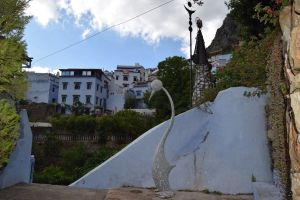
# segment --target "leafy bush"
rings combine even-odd
[[[44,146],[44,156],[50,159],[55,158],[59,156],[62,150],[62,142],[59,140],[55,138],[53,134],[48,134],[46,137],[45,143]]]
[[[109,148],[105,146],[101,146],[99,150],[92,154],[86,161],[84,165],[81,170],[81,174],[83,175],[90,171],[91,170],[98,166],[105,161],[111,157],[119,151],[119,149],[115,149]]]
[[[5,166],[8,161],[10,153],[11,153],[14,148],[14,147],[19,136],[20,125],[19,124],[19,119],[20,119],[14,107],[13,107],[5,100],[0,100],[0,169]]]
[[[35,183],[43,183],[61,185],[67,185],[74,181],[74,178],[75,177],[66,175],[66,173],[59,167],[51,165],[43,170],[42,172],[35,172],[33,177]]]
[[[96,120],[96,133],[99,135],[100,139],[100,143],[105,144],[107,140],[107,137],[113,135],[118,131],[116,123],[112,116],[110,116],[104,115],[106,116],[98,117]]]
[[[82,167],[85,163],[88,155],[83,145],[82,144],[78,144],[74,146],[67,150],[62,153],[62,165],[61,163],[62,168],[65,172],[68,175],[72,175],[78,178],[81,176],[80,172]]]
[[[154,118],[150,116],[142,115],[134,111],[128,110],[124,110],[117,113],[112,117],[115,122],[117,130],[117,133],[124,135],[128,135],[136,137],[140,135],[155,125]]]
[[[50,120],[51,124],[52,122],[53,128],[54,130],[61,131],[61,130],[66,131],[77,134],[91,134],[95,132],[96,121],[94,116],[86,115],[74,116],[76,115],[72,115],[70,116],[66,116],[52,117]]]

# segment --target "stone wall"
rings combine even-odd
[[[285,115],[286,122],[287,136],[289,148],[289,152],[291,165],[290,169],[291,187],[292,195],[294,200],[300,200],[300,133],[299,135],[300,127],[300,0],[294,0],[291,5],[282,10],[280,14],[280,23],[281,29],[283,34],[282,39],[284,45],[283,54],[284,59],[285,57],[284,67],[283,67],[286,80],[289,86],[288,90],[289,90],[287,97],[286,110],[286,117]]]

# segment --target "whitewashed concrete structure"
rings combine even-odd
[[[59,95],[58,102],[63,105],[73,105],[77,102],[81,102],[88,110],[92,111],[98,108],[106,111],[107,105],[107,99],[109,94],[108,87],[110,79],[105,75],[101,69],[86,69],[72,68],[70,69],[60,69],[61,73],[59,84]]]
[[[143,82],[139,82],[135,83],[132,89],[134,91],[135,95],[135,97],[137,105],[137,109],[146,109],[148,107],[146,103],[144,101],[144,96],[147,92],[151,92],[150,81],[145,81]]]
[[[0,189],[8,187],[21,182],[26,183],[31,183],[33,170],[31,153],[32,143],[32,135],[26,111],[22,110],[20,114],[21,118],[21,123],[20,137],[17,143],[15,148],[11,154],[7,165],[0,173]]]
[[[237,87],[228,89],[219,93],[215,101],[210,108],[213,113],[213,115],[196,108],[176,116],[174,124],[166,144],[166,157],[170,163],[176,165],[170,175],[170,183],[171,189],[201,190],[218,191],[224,193],[234,194],[241,193],[252,193],[252,176],[256,176],[256,181],[261,182],[272,182],[272,176],[266,129],[265,112],[266,96],[248,98],[243,95],[245,91],[254,91],[254,88]],[[86,188],[110,188],[126,186],[145,187],[153,187],[154,183],[152,177],[151,169],[153,161],[154,152],[168,123],[165,122],[151,129],[134,141],[120,152],[72,184],[71,186]]]
[[[109,91],[109,95],[107,101],[107,110],[112,111],[110,112],[115,113],[119,111],[124,109],[125,101],[125,96],[126,92],[125,90],[122,86],[115,84],[115,79],[114,81],[113,77],[109,83],[108,87]]]
[[[209,62],[211,63],[212,67],[211,71],[214,73],[219,69],[221,69],[225,67],[228,62],[229,62],[232,57],[232,54],[219,54],[221,55],[216,55],[211,57],[210,59],[209,57]]]
[[[133,66],[122,65],[118,65],[116,70],[114,71],[114,75],[115,83],[122,87],[130,89],[133,88],[134,84],[141,81],[145,81],[147,76],[146,74],[147,72],[144,67],[137,63]]]
[[[57,103],[58,101],[59,80],[60,79],[56,76],[52,74],[48,73],[44,73],[26,72],[28,83],[28,87],[26,95],[26,99],[31,102],[40,103],[49,103],[47,104],[53,103]]]

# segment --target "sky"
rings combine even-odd
[[[185,0],[140,0],[138,1],[130,0],[31,0],[25,14],[33,16],[31,22],[26,26],[24,39],[27,41],[27,51],[29,56],[33,58],[32,70],[38,72],[50,72],[55,73],[58,69],[65,68],[99,68],[111,71],[115,69],[117,65],[133,65],[137,62],[147,68],[152,67],[157,67],[158,63],[168,57],[177,55],[178,56],[189,57],[189,44],[188,15],[183,6],[188,2]],[[228,11],[223,0],[204,0],[204,5],[195,7],[196,11],[192,18],[198,17],[202,19],[204,25],[202,30],[206,45],[210,44],[215,35],[216,31],[221,25]],[[170,2],[169,3],[119,26],[114,26],[141,14],[166,2]],[[62,49],[84,39],[86,40],[72,47],[53,55],[49,55]],[[197,29],[193,18],[193,43],[194,45]],[[89,37],[98,32],[101,32],[94,37],[87,39]]]

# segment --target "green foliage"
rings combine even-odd
[[[232,15],[237,22],[241,25],[242,29],[242,33],[243,39],[247,40],[251,40],[251,38],[263,38],[265,31],[272,31],[278,24],[278,18],[279,10],[281,9],[289,3],[289,0],[272,0],[268,1],[256,0],[229,0],[225,3],[230,10],[230,15]]]
[[[103,116],[97,119],[97,124],[96,128],[97,132],[100,136],[106,137],[110,135],[125,135],[130,136],[137,137],[149,129],[156,125],[156,122],[154,117],[146,115],[142,115],[134,111],[128,110],[122,110],[124,111],[117,112],[115,115],[111,116]]]
[[[121,149],[109,148],[105,146],[101,146],[99,150],[98,150],[93,153],[88,153],[83,145],[78,144],[67,149],[63,152],[61,157],[59,157],[59,160],[47,167],[46,167],[41,171],[35,171],[33,179],[35,183],[42,183],[64,185],[68,185],[84,175],[85,174],[105,161],[119,151]]]
[[[86,150],[82,144],[78,144],[74,146],[67,150],[62,153],[62,168],[65,172],[68,175],[72,175],[78,178],[82,175],[81,174],[80,172],[83,166],[84,165],[88,155]]]
[[[127,109],[134,109],[136,106],[136,99],[132,97],[127,97],[125,100],[124,108]]]
[[[63,170],[59,167],[51,165],[52,166],[47,167],[41,172],[35,172],[33,177],[35,183],[43,183],[59,185],[67,185],[71,183],[74,179],[72,176],[66,175],[65,171]]]
[[[117,126],[115,121],[112,116],[110,116],[104,115],[106,116],[98,117],[96,120],[96,133],[99,135],[100,139],[100,143],[105,144],[107,140],[107,137],[112,135],[116,133],[117,131]]]
[[[119,149],[115,149],[109,148],[105,146],[101,146],[99,150],[92,154],[86,161],[84,165],[81,170],[81,174],[83,175],[85,174],[97,166],[98,166],[105,161],[111,157],[119,151]]]
[[[188,61],[182,57],[175,56],[167,58],[163,61],[158,64],[159,73],[158,71],[158,78],[162,81],[164,86],[169,92],[173,99],[176,113],[177,114],[181,113],[185,111],[189,108],[190,90],[190,71]],[[158,91],[153,97],[150,101],[149,106],[156,109],[157,118],[161,120],[168,119],[171,113],[169,102],[167,97],[162,91]],[[145,102],[148,102],[149,94],[145,95]]]
[[[262,2],[260,2],[256,5],[254,11],[255,9],[256,14],[253,17],[259,20],[260,22],[265,24],[266,25],[277,26],[279,22],[278,17],[279,19],[279,14],[281,9],[285,7],[289,2],[288,0],[282,0],[284,1],[278,0],[272,0],[270,5],[263,5]]]
[[[240,49],[233,53],[233,57],[224,69],[218,70],[215,75],[216,79],[216,87],[207,89],[204,93],[203,97],[199,100],[198,105],[208,101],[213,101],[217,95],[219,91],[232,87],[242,86],[249,87],[255,87],[259,88],[255,93],[256,97],[262,95],[266,90],[266,67],[272,47],[273,42],[275,33],[273,33],[263,39],[259,40],[253,40],[243,44],[243,45]]]
[[[75,134],[93,134],[95,130],[96,123],[96,119],[94,116],[86,115],[82,115],[78,116],[74,115],[69,115],[71,116],[63,116],[53,117],[49,120],[52,124],[55,131],[68,131]]]
[[[28,0],[10,0],[8,1],[0,1],[0,75],[1,73],[0,82],[0,93],[6,93],[10,94],[12,98],[22,98],[26,89],[25,75],[22,71],[21,67],[24,62],[25,64],[26,47],[25,43],[22,39],[23,35],[24,27],[29,21],[30,17],[25,16],[24,12],[28,4]]]
[[[55,138],[53,134],[48,134],[46,137],[45,143],[44,146],[44,156],[50,158],[48,159],[52,160],[52,158],[56,158],[56,157],[60,156],[60,154],[62,150],[62,142],[59,140]]]
[[[19,136],[19,131],[20,127],[19,122],[19,117],[14,107],[13,107],[8,103],[9,102],[4,100],[0,100],[0,169],[5,166],[8,161],[10,153],[13,150],[17,140]]]
[[[256,182],[256,177],[252,174],[251,180],[252,182]]]

